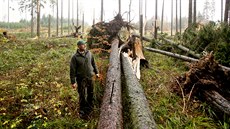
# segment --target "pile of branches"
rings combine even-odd
[[[197,98],[202,101],[207,103],[210,104],[217,113],[226,114],[230,117],[230,86],[229,88],[230,80],[230,71],[224,70],[222,69],[214,59],[214,57],[212,53],[204,57],[199,60],[199,61],[192,64],[190,70],[182,76],[177,78],[174,84],[173,85],[173,90],[177,92],[179,94],[184,98],[185,96],[189,96],[189,98]]]
[[[111,21],[107,23],[105,22],[100,22],[92,26],[92,28],[89,33],[88,35],[87,42],[89,43],[89,47],[92,48],[101,48],[107,50],[111,48],[111,40],[116,36],[117,36],[122,27],[127,28],[127,30],[133,29],[133,27],[129,25],[129,22],[123,21],[122,16],[119,14],[114,17],[114,20]]]

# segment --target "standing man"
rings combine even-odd
[[[80,117],[84,117],[84,116],[89,114],[92,110],[93,104],[93,80],[92,78],[94,74],[95,73],[98,78],[99,76],[99,75],[97,67],[93,56],[91,52],[86,49],[86,42],[83,40],[81,40],[77,42],[78,48],[75,54],[72,56],[70,64],[70,74],[71,84],[73,89],[77,88],[79,95],[79,99],[80,109],[79,113]],[[77,86],[76,84],[77,81]]]

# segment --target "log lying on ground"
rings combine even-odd
[[[174,53],[169,52],[161,50],[148,47],[145,47],[145,49],[150,51],[153,52],[162,54],[168,56],[183,60],[185,61],[192,62],[198,61],[198,59],[196,59],[182,55],[181,55]]]
[[[162,54],[168,56],[183,60],[184,61],[192,62],[196,62],[200,60],[196,59],[182,55],[181,55],[174,53],[161,50],[148,47],[145,47],[145,49],[150,51],[153,52]],[[230,68],[219,64],[220,67],[224,70],[230,71]]]
[[[98,129],[120,129],[124,128],[122,126],[123,121],[122,116],[121,88],[121,72],[119,55],[119,51],[118,44],[119,46],[119,41],[117,38],[112,41],[112,44],[110,56],[110,63],[107,74],[106,82],[106,86],[102,104],[100,111],[100,116],[98,125]]]
[[[195,96],[201,100],[202,101],[206,102],[211,105],[216,113],[216,114],[223,113],[228,114],[226,115],[230,116],[230,86],[229,88],[230,80],[230,71],[226,71],[222,69],[214,59],[214,57],[212,54],[208,54],[207,56],[200,59],[199,61],[192,64],[190,70],[182,76],[177,78],[177,80],[174,84],[172,88],[174,91],[181,95],[181,88],[183,89],[183,93],[187,96],[191,97],[192,98]]]
[[[152,42],[152,40],[143,36],[142,38],[143,40],[148,42]],[[132,36],[139,38],[141,38],[141,36],[139,35],[133,34]]]
[[[193,51],[185,47],[170,40],[162,37],[162,41],[163,40],[169,43],[174,46],[175,46],[181,50],[186,52],[191,55],[197,58],[200,58],[202,56],[199,54],[197,54]]]
[[[127,89],[127,93],[128,99],[130,106],[130,112],[131,120],[132,124],[135,129],[156,129],[157,127],[155,122],[152,116],[151,110],[149,109],[149,105],[146,98],[143,90],[134,73],[133,74],[133,70],[128,58],[128,55],[123,54],[121,55],[122,59],[122,66],[124,73],[127,87],[124,89]]]

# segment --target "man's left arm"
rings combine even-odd
[[[99,78],[99,72],[97,66],[95,62],[94,56],[92,54],[92,58],[91,61],[94,71],[94,72]]]

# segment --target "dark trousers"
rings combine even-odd
[[[78,89],[79,97],[80,111],[90,112],[93,106],[93,82],[92,78],[77,78]]]

